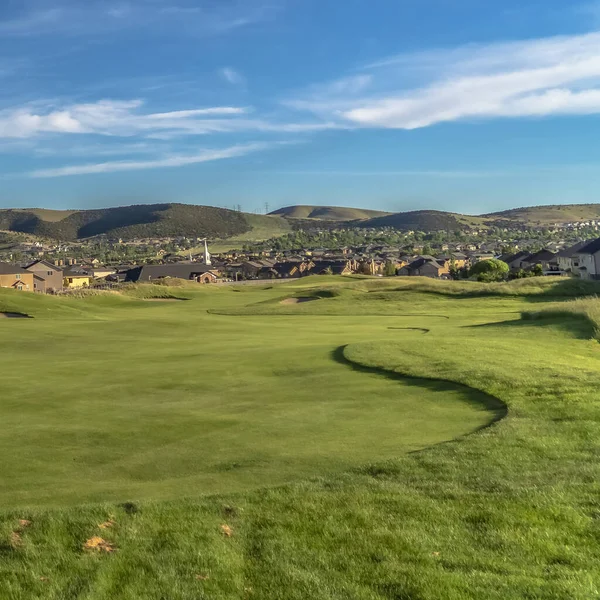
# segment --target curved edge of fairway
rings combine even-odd
[[[354,370],[367,373],[372,373],[392,379],[403,381],[412,381],[419,385],[426,381],[446,383],[464,390],[466,398],[470,399],[474,398],[491,416],[489,422],[479,426],[468,432],[451,439],[435,443],[420,450],[416,450],[408,453],[420,452],[439,445],[462,439],[482,430],[490,427],[502,420],[509,414],[509,406],[499,398],[482,390],[448,378],[430,377],[423,375],[413,375],[398,371],[396,367],[392,370],[373,364],[367,364],[352,358],[348,351],[363,344],[346,344],[335,349],[332,353],[332,357],[336,362],[347,365]],[[388,328],[392,329],[407,329],[418,330],[425,334],[431,331],[419,328]]]

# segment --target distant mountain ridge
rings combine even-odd
[[[550,205],[527,207],[523,207],[481,215],[486,219],[501,219],[514,220],[533,223],[573,222],[577,222],[600,219],[600,204],[574,204],[572,205]]]
[[[375,210],[346,207],[327,206],[296,205],[279,209],[270,213],[270,215],[279,216],[296,219],[315,219],[337,221],[348,221],[368,219],[393,214],[388,212]]]
[[[293,206],[280,209],[268,215],[249,214],[217,207],[169,203],[88,210],[8,209],[0,209],[0,230],[24,233],[65,241],[73,241],[102,235],[125,240],[144,238],[203,237],[215,240],[239,239],[246,241],[275,237],[293,229],[323,227],[395,228],[402,230],[431,231],[441,230],[454,231],[471,227],[484,227],[492,225],[543,226],[561,222],[581,222],[600,219],[600,204],[558,205],[527,207],[476,216],[433,210],[422,210],[394,213],[343,207]]]
[[[462,229],[466,224],[460,221],[455,214],[441,211],[424,210],[418,211],[403,212],[369,219],[360,223],[361,227],[371,228],[390,227],[401,230],[428,231],[453,230],[453,231]]]
[[[511,223],[517,226],[542,226],[570,222],[581,222],[600,219],[600,204],[578,204],[576,205],[549,205],[526,207],[479,215],[470,215],[434,210],[421,210],[393,213],[378,211],[338,207],[290,206],[271,213],[282,215],[291,220],[305,218],[317,220],[347,222],[348,225],[362,227],[391,227],[404,230],[454,230],[469,227],[485,227],[491,225],[505,225]],[[326,217],[320,217],[319,209],[324,209]],[[346,218],[347,214],[353,215],[351,219]]]
[[[8,209],[0,210],[0,230],[25,233],[67,241],[88,238],[100,235],[123,239],[173,237],[185,236],[194,237],[227,238],[244,234],[259,226],[267,230],[272,223],[273,229],[277,231],[276,222],[282,218],[259,215],[252,215],[215,207],[165,203],[167,204],[138,205],[101,209],[73,211],[52,211],[44,209]]]

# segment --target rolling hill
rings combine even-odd
[[[600,219],[600,204],[575,204],[573,205],[555,205],[524,207],[482,215],[486,219],[514,221],[521,223],[527,223],[533,225],[539,225],[568,222],[577,222]]]
[[[131,239],[135,238],[193,236],[224,239],[245,234],[249,239],[253,237],[252,233],[256,230],[263,236],[276,235],[291,228],[286,220],[275,216],[253,215],[215,207],[178,204],[152,204],[91,210],[69,211],[52,211],[44,209],[10,209],[0,210],[0,230],[26,233],[61,240],[72,240],[88,238],[100,235],[107,235],[114,238]]]
[[[397,213],[342,207],[292,206],[275,211],[269,215],[254,215],[211,206],[165,203],[89,210],[7,209],[0,210],[0,231],[17,232],[66,241],[79,240],[101,235],[128,240],[139,238],[202,237],[223,241],[228,248],[234,241],[237,248],[247,242],[263,240],[282,235],[294,229],[349,227],[372,228],[388,227],[403,230],[431,231],[440,230],[453,230],[494,225],[507,225],[541,227],[557,223],[600,219],[600,204],[538,206],[521,208],[475,216],[432,210],[421,210]]]
[[[600,204],[576,204],[574,205],[554,205],[526,207],[479,215],[468,215],[436,210],[421,210],[395,213],[339,207],[293,206],[280,209],[274,213],[285,217],[297,222],[301,220],[343,221],[345,226],[372,227],[390,227],[407,230],[453,230],[468,227],[485,227],[491,225],[504,225],[512,223],[516,226],[542,227],[558,223],[579,222],[600,219]]]
[[[388,215],[392,214],[387,212],[367,209],[362,209],[346,207],[326,206],[295,205],[279,209],[270,213],[272,215],[296,219],[315,219],[333,221],[348,221],[369,219]]]
[[[477,217],[470,217],[442,211],[424,210],[418,211],[402,212],[398,213],[366,220],[361,222],[358,226],[368,228],[378,228],[389,227],[401,230],[432,231],[447,230],[458,230],[462,229],[466,226],[475,224]]]

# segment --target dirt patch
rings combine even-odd
[[[8,312],[0,312],[0,319],[7,318],[26,318],[24,319],[31,318],[28,315],[20,313]]]
[[[294,305],[307,302],[318,300],[318,298],[312,297],[297,297],[293,298],[287,298],[281,301],[280,304],[285,305]]]

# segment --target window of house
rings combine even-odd
[[[48,271],[47,274],[49,276],[53,275],[53,271]]]
[[[16,276],[15,276],[17,280],[20,280],[21,278],[21,274],[16,274]]]

